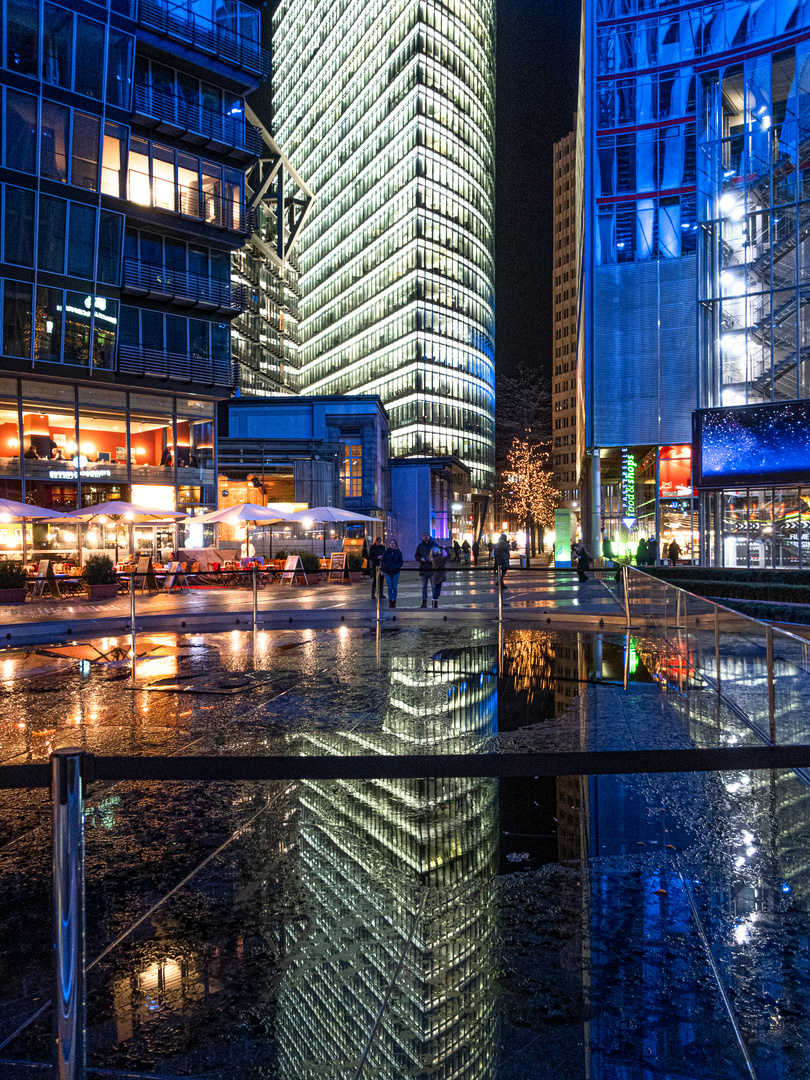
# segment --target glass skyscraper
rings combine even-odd
[[[464,0],[448,7],[426,0],[344,0],[328,6],[305,0],[282,0],[273,15],[273,91],[274,135],[316,194],[315,210],[300,236],[300,385],[303,393],[379,393],[390,415],[392,455],[430,457],[456,455],[471,469],[474,492],[490,492],[494,485],[494,85],[495,6],[493,0]]]
[[[582,272],[579,385],[585,412],[583,459],[591,543],[601,532],[639,534],[678,539],[687,556],[704,562],[766,567],[807,565],[810,555],[807,511],[810,500],[810,410],[808,283],[810,99],[810,10],[798,0],[738,0],[701,4],[655,0],[588,0],[585,8],[580,108],[587,122],[579,125]]]

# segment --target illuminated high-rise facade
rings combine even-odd
[[[495,5],[493,0],[464,0],[447,7],[429,0],[341,0],[329,5],[310,0],[281,0],[273,17],[273,88],[274,134],[317,195],[315,209],[300,237],[300,387],[305,393],[379,393],[389,413],[393,456],[456,455],[472,469],[474,492],[488,492],[494,485],[494,85]]]

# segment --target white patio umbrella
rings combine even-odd
[[[136,523],[159,520],[176,522],[186,517],[184,512],[167,510],[162,508],[151,508],[121,500],[109,500],[62,515],[66,522],[82,524],[91,522],[102,517],[110,518],[116,525],[123,519],[131,526]],[[118,536],[116,528],[116,563],[118,560]],[[132,546],[132,538],[130,534],[130,546]],[[82,549],[80,542],[79,547],[80,554]]]
[[[321,506],[299,511],[292,515],[292,520],[300,522],[310,519],[314,522],[321,522],[324,526],[326,522],[373,522],[379,524],[379,519],[351,511],[344,510],[333,506]],[[326,556],[326,536],[324,527],[323,536],[324,559]]]
[[[250,524],[271,524],[277,522],[298,522],[299,518],[294,515],[273,508],[251,503],[243,503],[191,518],[197,523],[222,523],[234,525],[244,524],[246,528],[246,534],[249,533]],[[270,550],[272,555],[272,529],[271,531]],[[249,535],[246,547],[249,553]]]
[[[25,564],[27,556],[26,534],[25,523],[48,519],[65,519],[66,515],[62,512],[12,500],[0,498],[0,523],[7,522],[12,523],[23,522],[22,537],[22,554],[23,564]]]

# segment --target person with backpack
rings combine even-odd
[[[510,550],[509,541],[506,533],[502,533],[497,543],[494,548],[494,566],[496,575],[499,573],[499,567],[502,574],[503,589],[506,589],[505,581],[506,575],[510,565]]]
[[[419,567],[419,573],[422,580],[422,600],[421,607],[426,609],[427,605],[428,588],[432,578],[433,571],[432,562],[432,551],[435,545],[426,531],[423,535],[421,543],[417,546],[414,558],[418,561]]]
[[[433,571],[432,578],[432,592],[433,608],[436,609],[440,606],[438,602],[441,594],[442,586],[447,576],[445,567],[448,559],[447,552],[437,546],[432,549],[431,557]]]

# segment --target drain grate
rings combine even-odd
[[[224,671],[183,678],[171,677],[155,681],[141,688],[147,691],[225,695],[234,695],[271,682],[272,672],[261,671],[235,673]]]

